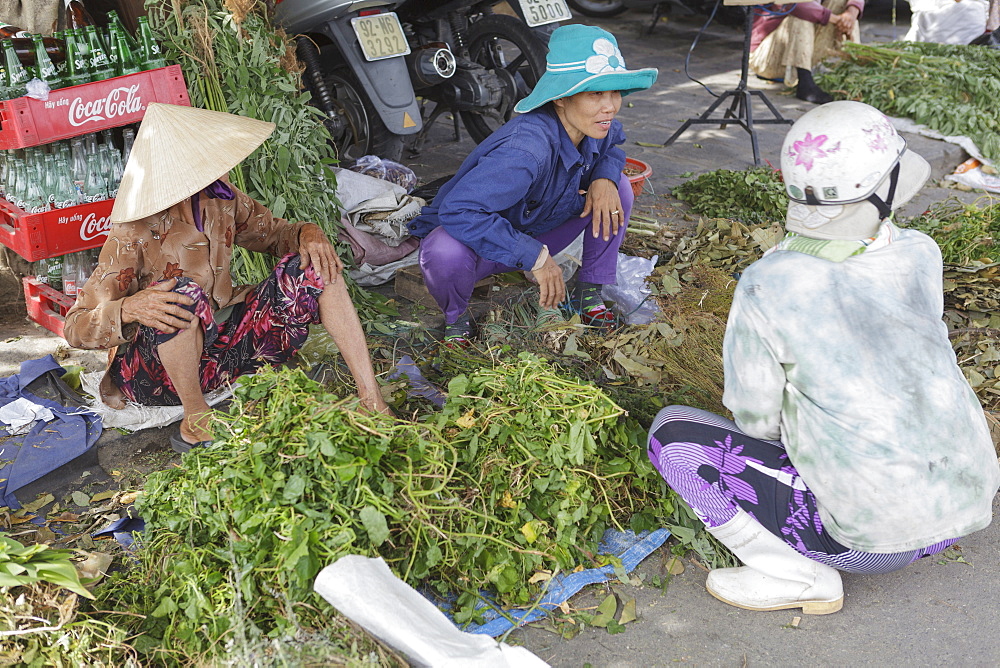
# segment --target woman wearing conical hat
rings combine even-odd
[[[446,345],[466,346],[471,328],[467,307],[475,282],[488,275],[516,270],[530,271],[539,285],[541,308],[556,308],[566,294],[561,270],[552,258],[585,231],[581,267],[569,307],[580,313],[582,323],[608,329],[615,324],[600,295],[602,285],[616,283],[617,251],[623,240],[633,198],[631,187],[623,172],[626,153],[618,146],[626,140],[621,123],[615,119],[624,95],[649,88],[656,81],[657,69],[628,70],[613,34],[594,26],[570,25],[557,28],[550,38],[546,70],[529,96],[519,101],[514,110],[521,114],[498,129],[471,153],[459,170],[408,228],[421,238],[420,263],[426,285],[444,314]]]
[[[76,303],[66,316],[64,336],[72,346],[87,349],[116,349],[100,389],[108,405],[122,405],[125,398],[144,405],[183,405],[185,417],[170,442],[179,452],[212,439],[205,417],[210,410],[202,394],[263,366],[287,361],[304,344],[310,323],[322,323],[337,345],[355,379],[362,405],[369,410],[387,411],[374,376],[361,324],[341,278],[342,264],[322,229],[311,223],[285,221],[227,182],[224,176],[271,135],[274,124],[243,117],[184,106],[150,104],[139,129],[111,215],[112,230],[100,253],[99,265],[79,292]],[[229,268],[234,245],[281,258],[271,275],[259,285],[234,286]]]

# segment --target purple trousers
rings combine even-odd
[[[420,245],[420,265],[427,288],[443,312],[446,324],[454,323],[465,312],[476,282],[487,276],[517,270],[512,267],[480,257],[476,252],[450,235],[443,226],[439,226],[426,236]],[[590,232],[584,235],[582,262],[578,278],[582,281],[598,284],[616,284],[617,253],[623,241],[634,198],[628,178],[623,173],[618,188],[622,206],[623,222],[618,233],[606,241],[601,237],[595,238]],[[566,248],[582,231],[591,229],[592,215],[582,217],[573,216],[556,228],[534,237],[549,248],[550,253],[554,255]]]
[[[824,528],[815,497],[802,480],[780,442],[759,440],[743,434],[733,422],[707,411],[683,406],[671,406],[661,410],[654,420],[648,439],[648,454],[651,461],[671,488],[679,494],[708,527],[718,527],[731,520],[741,508],[768,530],[804,556],[839,570],[856,573],[887,573],[942,551],[960,539],[953,538],[919,549],[896,553],[873,553],[854,550],[838,543]]]

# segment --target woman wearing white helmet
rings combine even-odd
[[[886,573],[935,553],[990,523],[1000,472],[982,408],[957,365],[943,321],[942,260],[937,244],[923,233],[894,226],[890,213],[915,195],[929,176],[929,168],[875,108],[856,102],[836,102],[811,110],[792,126],[782,146],[781,164],[789,197],[786,238],[745,271],[737,286],[724,340],[725,402],[736,422],[693,408],[669,407],[660,412],[649,434],[649,456],[669,484],[689,503],[711,532],[746,564],[743,568],[712,570],[705,586],[718,599],[742,608],[770,610],[801,607],[806,614],[828,614],[841,609],[844,594],[839,572]]]

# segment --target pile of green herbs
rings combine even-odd
[[[695,213],[712,218],[722,218],[739,221],[751,225],[763,224],[784,220],[788,202],[780,172],[767,167],[750,167],[740,171],[721,169],[699,175],[674,188],[672,192],[674,197],[689,204]]]
[[[51,666],[135,666],[134,655],[126,642],[127,632],[116,625],[78,614],[80,597],[94,598],[85,586],[98,579],[99,567],[89,568],[98,564],[104,567],[111,561],[91,558],[79,567],[75,561],[79,550],[57,549],[43,543],[23,544],[7,536],[0,536],[0,665]],[[35,531],[22,531],[17,532],[22,537]],[[84,583],[81,578],[81,572],[88,574]]]
[[[940,44],[921,42],[897,42],[876,46],[847,42],[842,46],[846,57],[817,79],[818,84],[837,98],[865,102],[889,115],[910,118],[948,136],[966,136],[972,139],[985,157],[992,161],[1000,160],[1000,116],[997,112],[997,101],[1000,97],[1000,51],[982,46]]]
[[[277,129],[263,145],[229,173],[233,184],[270,208],[275,216],[316,222],[334,239],[339,228],[339,204],[335,196],[335,178],[328,166],[336,161],[320,111],[308,104],[309,94],[300,91],[300,75],[291,42],[268,23],[264,2],[248,1],[242,11],[229,10],[234,3],[217,0],[182,0],[174,2],[149,3],[150,22],[170,62],[181,64],[193,106],[245,116],[275,123]],[[273,261],[239,247],[234,250],[235,274],[241,282],[258,283],[269,274]]]
[[[906,226],[927,233],[937,242],[941,250],[943,262],[947,265],[967,266],[1000,262],[1000,199],[986,195],[973,203],[966,203],[953,197],[933,205],[924,213],[905,222]]]
[[[185,455],[182,466],[150,475],[139,507],[147,526],[137,568],[104,588],[101,606],[143,615],[122,619],[137,635],[135,649],[160,661],[183,656],[210,656],[232,641],[282,636],[302,629],[316,632],[328,625],[331,609],[311,591],[318,570],[346,553],[383,557],[400,577],[417,587],[441,594],[458,594],[454,612],[459,623],[475,618],[481,589],[490,590],[501,605],[528,605],[543,589],[531,575],[597,565],[608,559],[596,556],[598,542],[606,528],[652,529],[678,510],[645,454],[645,430],[595,386],[567,377],[539,358],[523,353],[485,365],[481,358],[450,380],[446,407],[415,422],[359,413],[298,370],[266,371],[244,381],[237,390],[231,412],[219,420],[215,446]]]

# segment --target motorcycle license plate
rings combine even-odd
[[[410,48],[396,13],[389,12],[374,15],[352,18],[352,26],[361,46],[366,60],[373,61],[409,54]]]
[[[528,26],[533,27],[570,19],[571,15],[566,0],[518,0]]]

